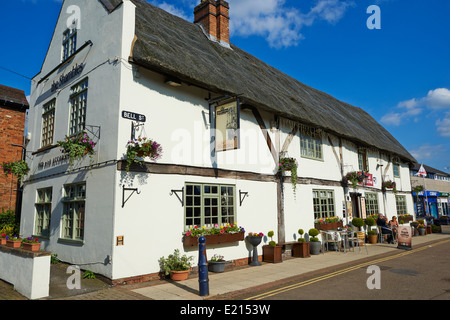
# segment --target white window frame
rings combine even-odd
[[[86,208],[86,182],[81,183],[69,184],[63,186],[63,197],[62,201],[63,205],[63,210],[61,226],[61,238],[65,240],[82,241],[84,240],[84,228]]]
[[[41,144],[41,148],[53,145],[54,137],[55,114],[56,106],[56,99],[54,99],[49,102],[43,106],[42,115],[42,121]]]
[[[34,234],[41,237],[49,237],[50,235],[51,216],[52,206],[52,187],[47,187],[49,188],[38,189],[36,195],[36,201],[35,206],[36,210],[35,223],[35,229]]]
[[[71,29],[67,29],[63,34],[62,51],[62,61],[66,61],[68,59],[76,52],[77,48],[77,31],[76,27]]]
[[[71,90],[70,99],[69,136],[73,136],[82,132],[85,130],[86,120],[87,103],[88,85],[88,78],[86,78],[80,82],[72,87]]]

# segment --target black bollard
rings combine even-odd
[[[209,295],[209,286],[208,271],[206,253],[206,239],[203,235],[199,239],[199,258],[198,262],[199,278],[199,288],[200,296],[205,296]]]

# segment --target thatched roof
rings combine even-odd
[[[142,0],[131,0],[136,6],[136,38],[130,61],[146,68],[168,75],[176,77],[183,81],[223,94],[240,94],[247,103],[295,121],[327,131],[365,146],[373,147],[397,155],[405,161],[416,162],[411,154],[383,127],[365,111],[338,100],[327,94],[306,85],[278,70],[233,45],[230,49],[208,39],[200,26],[175,16]]]

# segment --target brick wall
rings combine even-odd
[[[25,120],[25,111],[18,111],[4,106],[0,106],[0,163],[11,161],[21,160],[22,154],[22,148],[10,145],[12,144],[23,145],[23,139]],[[17,192],[11,191],[18,188],[16,178],[12,179],[11,175],[5,177],[2,170],[0,173],[0,213],[2,210],[15,209]]]

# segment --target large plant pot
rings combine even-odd
[[[426,228],[418,228],[419,234],[419,236],[422,236],[426,235]]]
[[[243,231],[238,233],[228,233],[220,234],[208,235],[204,235],[204,236],[206,240],[206,245],[235,242],[244,240],[244,235]],[[184,246],[198,246],[198,237],[186,236],[183,237],[183,242]]]
[[[7,247],[16,248],[20,248],[22,243],[23,242],[19,241],[8,240],[6,241],[6,245]]]
[[[368,235],[367,238],[368,238],[368,242],[371,244],[376,244],[377,242],[377,240],[378,236],[376,235]]]
[[[209,261],[208,264],[208,271],[216,273],[220,273],[224,272],[225,268],[225,261],[215,262],[217,261]]]
[[[40,247],[40,243],[29,243],[23,242],[22,247],[24,250],[31,251],[39,251]]]
[[[310,253],[310,243],[308,242],[299,242],[292,245],[292,255],[293,257],[297,257],[306,258],[311,256]]]
[[[176,281],[182,281],[187,279],[189,275],[190,271],[191,270],[188,270],[184,271],[171,271],[170,275],[170,279]]]
[[[6,245],[6,239],[4,238],[0,238],[0,245]]]
[[[252,266],[260,266],[261,264],[258,260],[257,246],[261,243],[262,237],[256,236],[247,236],[247,239],[249,242],[253,247],[253,255],[252,262],[249,264]]]
[[[316,255],[320,254],[321,244],[321,242],[319,241],[311,241],[309,242],[310,248],[310,254],[312,255]]]
[[[274,263],[278,263],[282,262],[282,246],[276,246],[266,245],[264,246],[263,247],[263,261],[266,262]]]
[[[315,228],[319,230],[330,230],[337,229],[343,227],[343,221],[339,221],[341,222],[327,223],[319,224],[317,223],[315,224]]]

